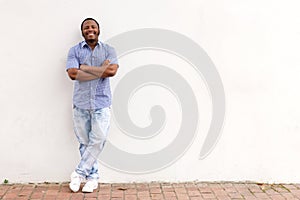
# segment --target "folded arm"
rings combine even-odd
[[[82,70],[82,71],[93,75],[99,77],[97,78],[102,78],[111,77],[115,75],[117,71],[118,67],[118,65],[116,64],[110,64],[110,61],[106,59],[100,67],[84,65],[80,65],[80,70]]]
[[[76,68],[71,68],[67,70],[67,72],[71,80],[72,78],[72,80],[87,81],[96,79],[100,78],[98,76],[88,73]]]
[[[86,81],[93,80],[98,78],[102,78],[111,77],[115,75],[117,71],[118,67],[118,65],[116,64],[110,64],[110,61],[106,59],[100,67],[84,65],[80,65],[80,68],[71,68],[67,70],[69,77],[73,80]]]

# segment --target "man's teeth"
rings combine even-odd
[[[93,33],[89,33],[88,36],[90,36],[95,35]]]

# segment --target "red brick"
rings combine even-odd
[[[158,187],[154,187],[156,188],[150,188],[150,193],[154,193],[153,194],[157,193],[161,193],[163,191]]]
[[[151,194],[151,198],[154,199],[164,199],[163,195],[161,194]]]
[[[108,188],[103,188],[103,190],[100,186],[100,189],[98,193],[101,194],[110,194],[111,192],[112,191]]]
[[[97,192],[94,191],[93,193],[85,193],[85,198],[94,198],[98,196]]]
[[[146,197],[150,197],[150,195],[149,191],[139,191],[138,190],[137,195],[139,198]]]
[[[161,184],[156,182],[153,182],[149,184],[149,188],[153,188],[155,187],[158,188],[156,187],[160,188],[161,186]]]
[[[32,199],[40,199],[44,196],[44,192],[33,192],[30,197]]]
[[[204,193],[203,192],[202,197],[206,199],[211,198],[216,198],[216,196],[212,193]]]
[[[240,199],[238,198],[242,199],[243,197],[240,193],[236,192],[230,192],[232,193],[228,193],[228,196],[233,199]]]
[[[187,192],[185,188],[175,188],[176,195],[177,194],[187,194]]]
[[[188,191],[189,196],[201,196],[200,192],[198,191]]]
[[[167,200],[169,197],[173,197],[176,196],[175,192],[163,192],[163,193]]]
[[[203,200],[205,198],[199,197],[191,197],[190,200]]]
[[[254,197],[255,196],[260,199],[263,198],[268,198],[268,195],[265,193],[254,193]]]
[[[120,198],[118,197],[123,197],[124,196],[123,191],[115,190],[117,191],[113,191],[112,190],[111,195],[112,198],[116,197]]]
[[[111,197],[109,194],[98,194],[98,199],[104,200],[108,200],[112,198]]]
[[[46,199],[52,199],[50,198],[55,199],[57,195],[51,195],[45,194],[44,197]]]
[[[255,200],[259,199],[252,195],[250,196],[244,196],[244,199],[249,200],[254,200],[255,198]]]
[[[201,194],[202,193],[212,193],[212,190],[209,188],[199,188]]]
[[[126,190],[125,189],[125,194],[137,194],[137,190],[134,188],[130,188]]]
[[[124,200],[123,197],[112,197],[111,200]]]
[[[84,194],[82,193],[72,193],[71,198],[69,199],[74,200],[83,200],[84,198]]]
[[[125,200],[137,200],[137,196],[135,195],[125,195]]]

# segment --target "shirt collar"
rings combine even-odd
[[[85,42],[87,41],[82,41],[80,45],[82,49],[84,46],[88,46],[89,45]],[[100,41],[98,39],[97,46],[100,45]]]

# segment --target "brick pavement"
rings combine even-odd
[[[156,200],[160,199],[167,200],[189,200],[216,199],[220,200],[235,199],[271,199],[275,200],[288,199],[300,199],[300,184],[269,184],[247,183],[232,183],[228,182],[220,183],[206,183],[198,182],[176,183],[162,183],[155,182],[151,183],[108,184],[100,184],[97,190],[92,193],[72,193],[68,187],[68,183],[62,183],[58,184],[54,183],[48,184],[4,184],[0,185],[0,199],[7,200],[89,200]]]

